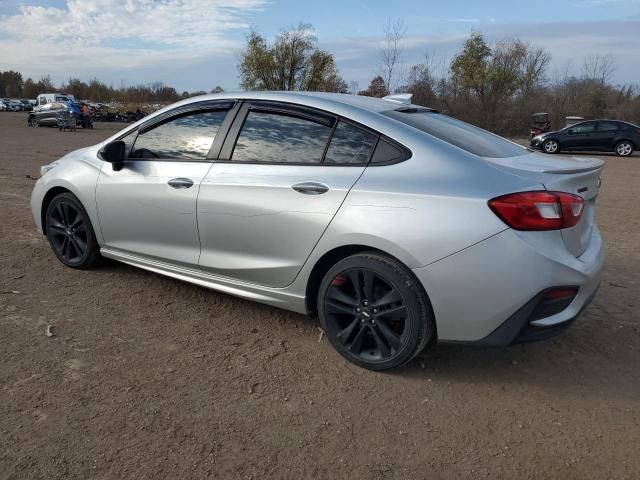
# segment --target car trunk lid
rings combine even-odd
[[[584,208],[580,221],[575,226],[561,230],[561,234],[566,247],[577,258],[588,248],[594,224],[595,214],[595,204],[600,185],[600,178],[604,164],[602,160],[589,157],[560,157],[534,153],[521,156],[505,158],[486,158],[486,160],[498,167],[509,172],[541,183],[547,190],[564,192],[574,194],[584,198]]]

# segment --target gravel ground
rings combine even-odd
[[[95,130],[62,133],[50,128],[27,128],[25,114],[1,113],[0,124],[0,479],[215,478],[348,478],[352,479],[493,478],[633,479],[640,475],[640,200],[640,158],[602,157],[606,164],[597,217],[605,239],[607,256],[602,286],[594,302],[566,334],[544,342],[499,349],[439,346],[394,373],[372,373],[347,364],[319,334],[315,321],[296,314],[253,303],[112,262],[92,271],[77,271],[61,266],[33,225],[28,199],[40,166],[78,147],[96,143],[120,127],[97,123]],[[48,324],[55,325],[56,337],[44,335]]]

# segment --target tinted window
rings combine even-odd
[[[436,112],[413,109],[407,113],[400,110],[385,112],[385,115],[418,129],[444,141],[481,157],[502,158],[528,154],[526,149],[514,143],[480,128]]]
[[[595,122],[584,122],[586,123],[582,123],[571,126],[569,129],[573,131],[573,133],[589,133],[594,131],[595,129]]]
[[[232,157],[233,161],[283,163],[317,163],[321,161],[331,128],[311,120],[280,113],[272,112],[249,111],[237,140]]]
[[[404,152],[384,139],[381,138],[379,141],[373,156],[370,163],[390,163],[399,161],[403,158]]]
[[[219,129],[226,115],[226,110],[217,111],[192,113],[175,118],[137,136],[130,155],[131,158],[144,158],[151,159],[156,158],[182,160],[204,160],[214,140],[215,135]]]
[[[602,132],[608,132],[617,131],[620,127],[619,123],[607,121],[603,121],[598,123],[598,130]]]
[[[324,162],[330,164],[362,164],[368,162],[377,139],[377,136],[365,130],[342,121],[340,121],[337,126],[326,154]]]

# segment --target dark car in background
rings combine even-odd
[[[614,152],[620,156],[630,156],[640,144],[640,127],[626,122],[614,120],[591,120],[574,124],[557,131],[547,132],[533,137],[529,143],[532,148],[539,149],[546,153],[553,154],[562,151],[599,151]]]
[[[29,113],[28,121],[28,125],[33,127],[42,126],[58,126],[58,119],[60,115],[65,115],[68,119],[68,115],[74,115],[78,120],[78,117],[67,103],[59,102],[53,102],[45,105],[38,109],[36,109]]]

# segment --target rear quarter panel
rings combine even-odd
[[[396,257],[411,269],[429,264],[468,247],[506,229],[506,225],[488,208],[487,201],[491,198],[508,192],[524,190],[533,187],[531,182],[514,175],[498,170],[485,161],[455,147],[441,146],[436,143],[426,148],[416,144],[412,146],[413,156],[409,160],[393,165],[368,167],[351,191],[317,247],[325,251],[346,244],[361,244],[380,249]]]

